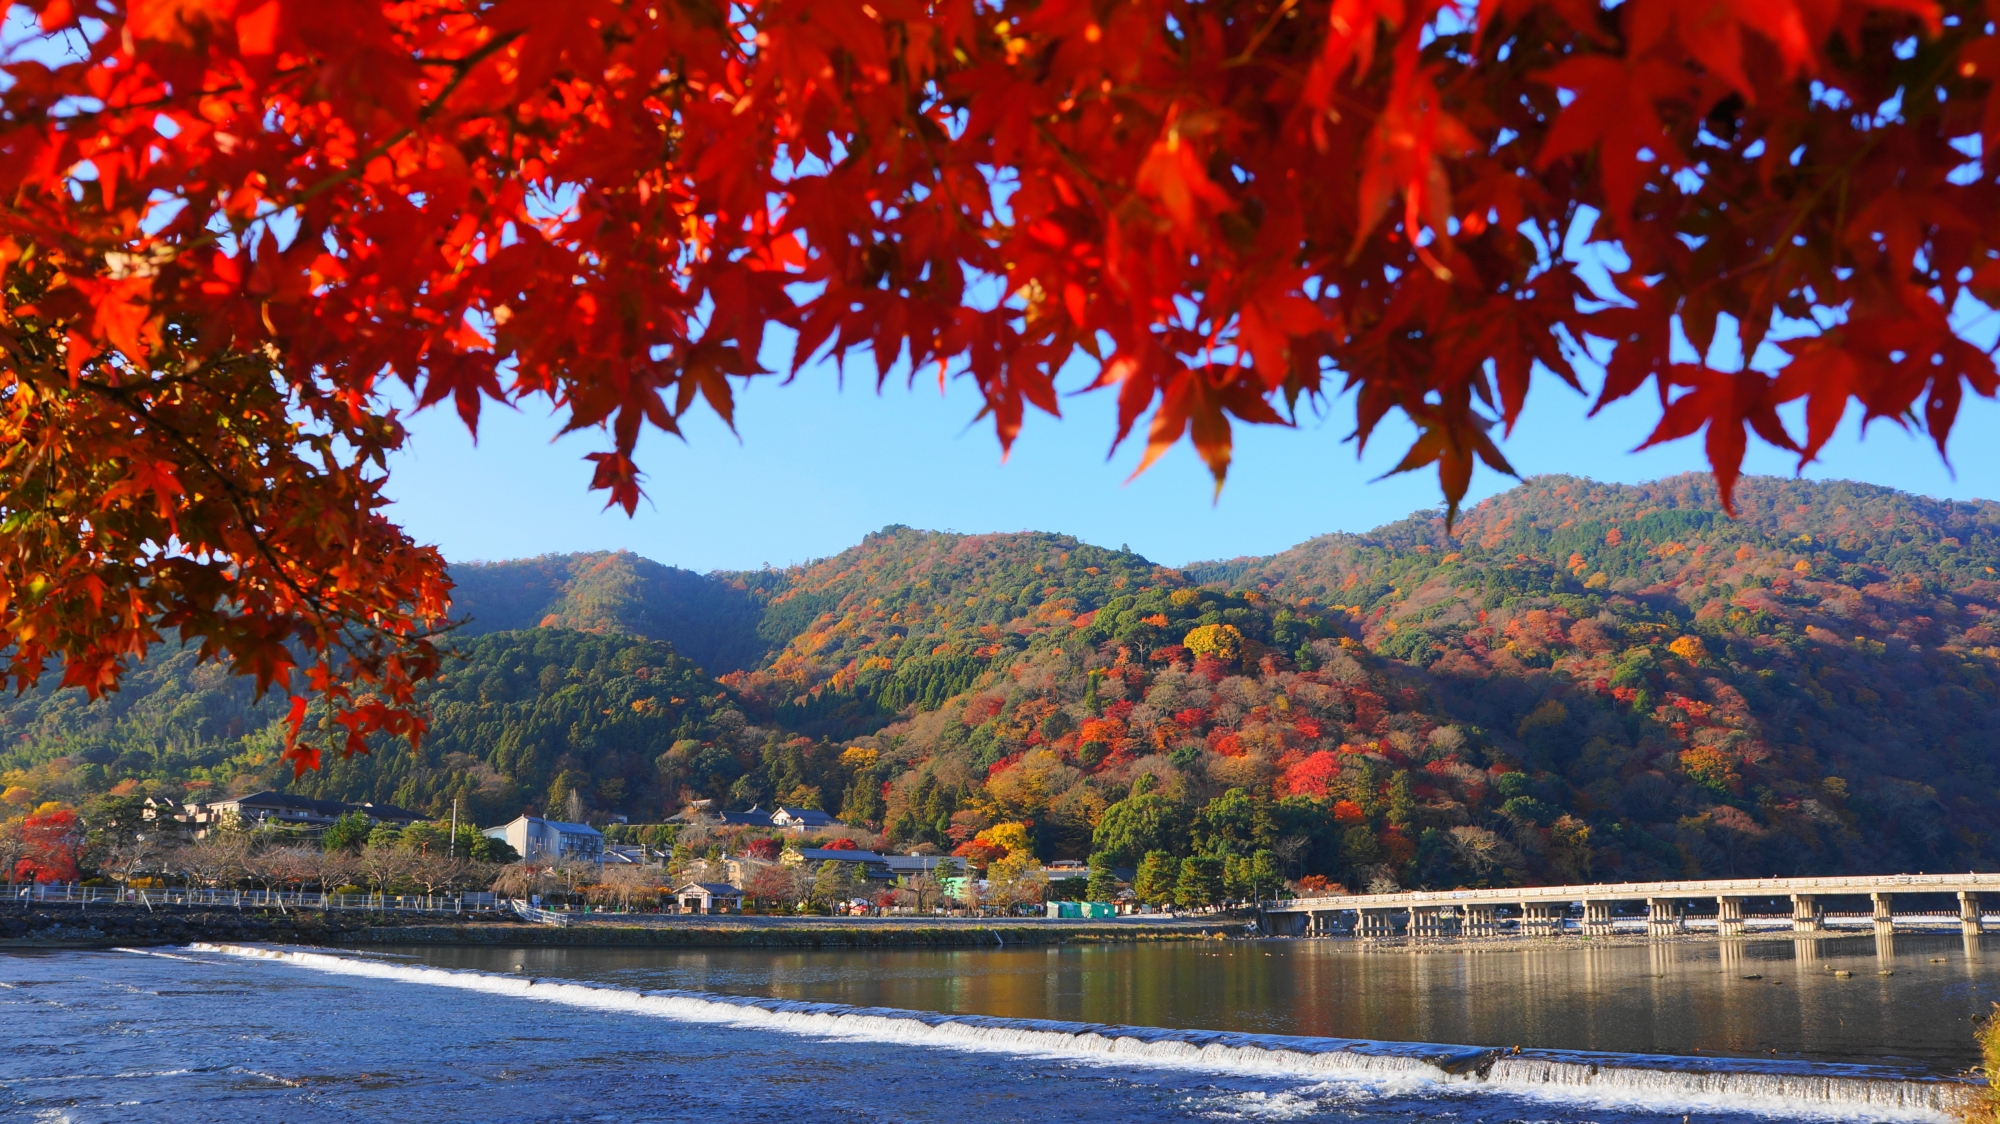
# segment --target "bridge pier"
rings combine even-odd
[[[1717,931],[1719,936],[1739,936],[1745,932],[1745,922],[1743,908],[1743,899],[1739,897],[1717,896]]]
[[[1410,912],[1407,935],[1412,938],[1437,938],[1445,935],[1446,921],[1441,907],[1413,907]]]
[[[1792,916],[1793,931],[1797,933],[1820,933],[1824,927],[1824,912],[1816,895],[1804,894],[1792,894],[1791,899],[1793,907]]]
[[[1359,909],[1356,930],[1356,935],[1364,939],[1389,939],[1394,937],[1393,911],[1389,909]]]
[[[1520,928],[1522,935],[1554,935],[1560,931],[1564,907],[1553,903],[1521,903],[1522,914]]]
[[[1678,899],[1648,898],[1648,935],[1654,937],[1670,937],[1682,932],[1682,904]]]
[[[1471,905],[1461,907],[1461,935],[1486,937],[1496,935],[1498,928],[1495,913],[1495,907],[1488,905]]]
[[[1983,921],[1980,904],[1980,895],[1976,892],[1961,891],[1957,894],[1960,904],[1960,912],[1962,933],[1967,936],[1975,936],[1983,933]]]
[[[1607,900],[1593,901],[1584,902],[1583,932],[1590,935],[1610,935],[1614,930],[1613,903]]]
[[[1873,908],[1873,924],[1876,934],[1893,934],[1894,920],[1892,905],[1893,894],[1876,892],[1870,895]]]

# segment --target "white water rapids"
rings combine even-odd
[[[680,991],[643,990],[393,963],[361,956],[244,945],[196,944],[190,950],[274,961],[327,973],[471,991],[607,1011],[800,1035],[995,1053],[1056,1057],[1109,1065],[1140,1065],[1360,1083],[1400,1091],[1481,1092],[1672,1111],[1722,1109],[1795,1118],[1943,1121],[1953,1118],[1974,1087],[1963,1083],[1902,1077],[1864,1067],[1542,1050],[1507,1052],[1476,1047],[1114,1026],[962,1015]]]

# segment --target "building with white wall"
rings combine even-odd
[[[602,834],[588,825],[523,815],[508,824],[483,830],[482,835],[507,842],[526,862],[603,861],[605,846]]]

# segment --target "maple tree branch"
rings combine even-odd
[[[1036,121],[1035,126],[1037,133],[1054,148],[1063,162],[1079,175],[1083,177],[1100,200],[1104,199],[1106,186],[1103,180],[1079,159],[1065,142],[1056,137],[1044,122]]]
[[[170,445],[202,468],[221,489],[249,539],[280,581],[310,607],[319,627],[328,628],[331,618],[344,619],[347,615],[330,610],[316,591],[310,591],[298,583],[260,529],[260,522],[246,506],[254,499],[199,446],[174,426],[161,420],[145,402],[126,388],[94,380],[80,380],[77,387],[91,391],[144,420],[154,432],[164,436]]]
[[[1222,65],[1226,68],[1233,68],[1249,63],[1262,44],[1275,30],[1281,20],[1297,6],[1299,0],[1283,0],[1240,53],[1224,61]]]
[[[419,125],[426,124],[478,64],[525,33],[518,29],[496,37],[464,57],[459,71],[435,97],[418,110],[415,124],[406,126],[352,159],[346,167],[298,193],[271,213],[256,216],[247,224],[232,224],[229,233],[235,237],[258,221],[267,221],[271,215],[296,208],[359,175],[373,161],[415,133]],[[166,260],[173,260],[191,250],[215,243],[223,232],[209,231],[187,242],[176,244]],[[430,65],[444,65],[441,60]]]
[[[1751,270],[1767,267],[1775,263],[1781,251],[1788,247],[1829,189],[1838,184],[1840,196],[1833,241],[1835,257],[1830,264],[1837,267],[1838,261],[1839,230],[1844,224],[1846,193],[1853,172],[1858,164],[1878,143],[1872,137],[1868,142],[1858,147],[1855,153],[1832,174],[1823,178],[1821,182],[1794,212],[1790,223],[1758,258],[1742,263],[1700,286],[1704,289],[1728,282]]]

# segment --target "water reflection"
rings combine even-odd
[[[1013,1017],[1344,1037],[1680,1054],[1770,1055],[1859,1062],[1909,1062],[1936,1072],[1954,1072],[1975,1063],[1969,1018],[2000,997],[2000,957],[1986,957],[1978,936],[1866,934],[1710,941],[1478,943],[1434,943],[1417,952],[1372,948],[1350,941],[1280,941],[968,950],[814,951],[583,949],[396,949],[439,965],[595,980],[642,988],[672,988]]]
[[[1742,971],[1745,960],[1745,942],[1739,939],[1719,939],[1716,945],[1719,964],[1725,973]]]

